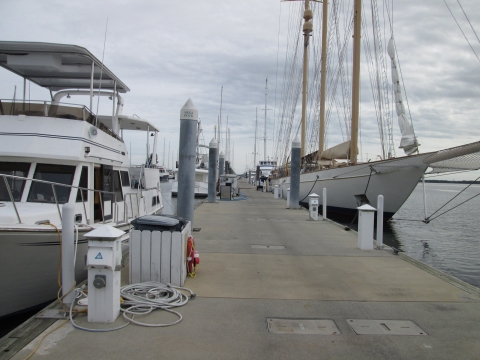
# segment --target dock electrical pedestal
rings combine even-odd
[[[88,240],[87,264],[88,272],[88,321],[93,322],[112,323],[116,320],[120,313],[120,306],[121,264],[122,257],[121,244],[121,237],[126,233],[107,225],[103,226],[84,235]]]
[[[309,200],[309,220],[314,221],[318,221],[318,213],[319,199],[319,195],[315,194],[317,193],[313,193],[308,196]]]
[[[377,210],[371,206],[367,204],[365,204],[357,208],[359,212],[358,223],[358,236],[357,247],[361,250],[373,250],[373,244],[374,222],[374,212]]]

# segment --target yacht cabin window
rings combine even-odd
[[[47,164],[37,164],[33,178],[35,179],[68,185],[72,185],[75,170],[75,166]],[[33,181],[32,183],[27,201],[30,202],[55,203],[55,197],[52,189],[52,185],[47,183]],[[71,189],[70,187],[55,185],[55,191],[57,198],[59,204],[67,203],[69,199]]]
[[[30,166],[30,163],[22,163],[4,162],[0,162],[0,174],[10,175],[14,176],[27,177]],[[21,197],[25,184],[25,180],[21,179],[16,179],[5,177],[15,202],[16,201],[20,201]],[[11,201],[5,182],[4,178],[0,176],[0,201]]]
[[[82,169],[79,184],[78,186],[84,188],[88,188],[88,167],[86,166],[82,166]],[[76,202],[82,202],[82,192],[83,194],[83,201],[86,202],[88,201],[88,191],[86,190],[82,190],[78,189],[77,191],[77,195]]]
[[[122,184],[123,187],[130,186],[130,180],[129,176],[128,171],[120,171],[121,176],[121,180]]]

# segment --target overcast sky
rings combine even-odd
[[[131,92],[124,95],[125,102],[124,115],[136,114],[153,122],[160,129],[159,160],[163,163],[163,138],[166,143],[165,165],[171,164],[178,148],[180,109],[190,97],[198,109],[206,144],[212,139],[219,114],[221,90],[223,85],[223,125],[228,119],[234,151],[234,167],[238,174],[253,165],[253,154],[256,108],[263,108],[265,103],[265,78],[269,78],[268,105],[269,139],[273,137],[273,122],[280,104],[280,94],[287,23],[286,18],[292,5],[275,0],[186,0],[180,1],[168,0],[103,0],[62,1],[56,0],[1,0],[0,7],[2,18],[0,25],[1,40],[49,42],[79,45],[86,48],[101,60],[104,44],[105,27],[108,19],[104,64],[130,88]],[[441,149],[480,140],[480,128],[477,123],[480,112],[480,63],[466,41],[442,0],[397,0],[393,2],[394,16],[394,32],[415,130],[423,152]],[[21,97],[23,80],[1,68],[0,73],[0,99],[11,99],[17,84],[17,98]],[[456,0],[446,0],[479,56],[480,46]],[[475,0],[459,0],[474,27],[480,34],[480,13]],[[131,143],[134,162],[144,161],[144,138],[128,137],[125,142]],[[32,84],[29,98],[41,100],[50,98],[48,92]],[[263,144],[257,143],[257,160],[263,156]],[[259,134],[263,129],[264,115],[259,110]],[[361,152],[381,153],[365,144]],[[397,124],[394,120],[396,147],[400,138]],[[111,104],[102,103],[101,108],[111,110]],[[365,6],[369,9],[371,4],[365,0]],[[362,94],[363,102],[370,98]],[[268,154],[272,156],[270,140]],[[170,162],[167,156],[170,142]],[[397,148],[397,155],[404,152]]]

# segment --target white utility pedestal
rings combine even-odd
[[[374,212],[377,210],[370,205],[366,204],[357,208],[359,212],[358,229],[358,240],[357,247],[361,250],[373,250],[373,244],[374,222]]]
[[[288,188],[287,191],[287,207],[290,207],[290,188]]]
[[[279,199],[279,187],[278,185],[274,185],[274,199]]]
[[[316,221],[318,221],[318,213],[319,197],[320,196],[315,193],[313,193],[308,196],[309,200],[309,220]]]
[[[88,272],[88,321],[93,322],[112,323],[116,320],[120,313],[120,304],[121,264],[122,255],[121,246],[121,237],[126,233],[111,226],[105,225],[84,235],[88,240],[87,264]]]

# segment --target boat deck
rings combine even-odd
[[[97,358],[125,359],[140,358],[217,359],[427,359],[478,358],[480,350],[480,290],[423,265],[403,255],[398,256],[387,250],[362,251],[357,249],[357,234],[329,221],[309,222],[307,210],[286,210],[284,200],[274,200],[272,194],[259,192],[245,182],[240,182],[241,192],[248,196],[248,200],[205,203],[195,211],[194,227],[202,229],[194,234],[201,259],[196,278],[188,278],[185,285],[198,295],[180,310],[184,320],[178,325],[162,328],[141,327],[132,324],[118,331],[98,334],[75,329],[67,322],[44,339],[31,359],[74,359]],[[396,335],[391,320],[410,320],[422,330],[415,335]],[[172,315],[158,311],[141,320],[155,323],[175,320]],[[358,320],[381,320],[380,334],[357,335],[352,326],[358,325],[356,332],[379,330],[373,325]],[[112,327],[112,325],[88,323],[85,315],[80,314],[74,319],[79,325],[94,328]],[[24,359],[38,342],[38,337],[12,358]],[[124,285],[128,279],[128,272],[125,268],[122,277]],[[121,316],[113,326],[120,326],[124,321]],[[307,320],[326,320],[326,322],[312,322]],[[406,330],[404,324],[399,331]]]

